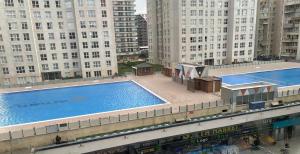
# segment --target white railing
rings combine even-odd
[[[86,128],[105,125],[113,124],[130,121],[135,120],[139,120],[149,118],[153,118],[163,116],[178,114],[186,113],[196,111],[227,106],[222,100],[219,101],[202,103],[198,104],[178,106],[173,106],[166,108],[141,112],[126,114],[121,114],[116,116],[102,117],[91,119],[75,122],[59,124],[51,125],[43,127],[35,127],[31,129],[22,129],[14,131],[4,132],[6,133],[0,133],[0,141],[10,140],[34,136],[39,135],[43,135],[71,130]]]
[[[210,69],[214,69],[229,68],[241,67],[252,66],[266,64],[271,64],[275,63],[284,62],[283,60],[276,60],[272,61],[255,61],[247,63],[234,64],[224,65],[209,66]]]

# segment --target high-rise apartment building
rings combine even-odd
[[[137,32],[137,28],[135,22],[135,0],[112,0],[113,4],[114,18],[115,31],[116,43],[116,47],[118,59],[118,61],[125,61],[129,60],[130,61],[135,59],[138,53]]]
[[[143,47],[148,46],[148,42],[147,27],[147,18],[146,14],[138,14],[140,15],[136,15],[136,19],[137,31],[138,45],[139,47]]]
[[[227,63],[252,61],[254,56],[254,44],[255,34],[256,16],[257,0],[171,0],[148,0],[148,37],[150,62],[163,64],[166,68],[173,68],[178,63],[190,63],[208,65],[219,65]]]
[[[283,13],[284,3],[283,5],[284,0],[259,0],[258,3],[257,15],[256,44],[255,55],[258,56],[279,56],[280,54],[281,49],[282,27]]]
[[[283,21],[282,40],[281,52],[280,54],[281,58],[288,59],[300,60],[300,33],[300,0],[285,0],[284,3],[284,14]]]
[[[0,2],[0,70],[0,82],[6,84],[21,84],[38,82],[46,80],[79,77],[86,78],[112,76],[117,71],[117,65],[112,1],[108,0],[4,0]]]

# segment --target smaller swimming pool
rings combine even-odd
[[[23,92],[19,92],[4,94],[0,94],[0,126],[4,126],[50,120],[77,116],[91,114],[113,111],[142,107],[164,104],[166,102],[151,92],[145,89],[133,81],[127,81],[123,82],[120,82],[71,87],[41,90]]]
[[[251,83],[263,81],[268,82],[275,84],[276,84],[280,87],[285,87],[289,86],[300,85],[300,68],[290,68],[292,69],[287,69],[270,71],[266,71],[258,72],[243,74],[232,75],[222,76],[222,82],[228,85],[235,85]]]

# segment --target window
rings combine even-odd
[[[44,40],[44,34],[42,33],[38,33],[37,36],[38,40]]]
[[[13,0],[5,0],[5,6],[9,6],[13,7],[14,5],[14,4]]]
[[[3,75],[4,74],[9,74],[9,70],[6,66],[5,68],[2,68]]]
[[[95,10],[88,10],[88,17],[96,17],[96,15]]]
[[[5,51],[5,49],[3,45],[0,45],[0,54],[1,52],[4,53]]]
[[[112,70],[107,70],[107,75],[110,76],[112,75]]]
[[[85,17],[84,11],[82,10],[79,11],[79,16],[81,17]]]
[[[83,6],[83,0],[78,0],[78,4],[79,6]]]
[[[72,54],[72,59],[74,59],[78,58],[78,53],[74,52]]]
[[[86,28],[86,24],[85,21],[80,21],[80,24],[81,28]]]
[[[31,44],[25,44],[25,51],[32,51],[31,46]]]
[[[19,41],[20,40],[19,35],[20,34],[10,34],[10,40],[13,41]]]
[[[59,29],[63,29],[64,27],[64,23],[62,22],[58,22],[59,28]]]
[[[105,55],[106,57],[110,57],[110,51],[105,51]]]
[[[21,52],[22,51],[21,46],[22,45],[12,45],[12,51],[15,52]]]
[[[47,55],[45,54],[40,54],[41,61],[47,61]]]
[[[102,17],[107,17],[107,13],[106,10],[102,10]]]
[[[76,37],[75,36],[75,32],[71,32],[70,34],[69,32],[69,39],[75,39]]]
[[[50,41],[51,40],[56,39],[54,37],[54,33],[48,33],[48,37]]]
[[[89,62],[85,62],[85,68],[90,68],[90,63]]]
[[[108,26],[108,25],[107,21],[104,21],[102,22],[103,28],[107,28]]]
[[[84,52],[84,58],[89,58],[89,53],[88,52]]]
[[[39,8],[39,1],[37,0],[33,0],[32,3],[32,7],[35,8]]]
[[[101,66],[101,65],[100,61],[94,61],[93,64],[94,68],[102,67]]]
[[[98,42],[91,42],[91,48],[99,48],[99,46]]]
[[[82,32],[82,38],[87,38],[87,36],[86,32]]]
[[[35,72],[35,70],[34,66],[29,66],[28,69],[29,67],[29,72]]]
[[[107,62],[106,60],[106,65],[109,66],[111,66],[111,61],[109,59]]]
[[[68,59],[68,53],[63,53],[63,59]]]
[[[37,30],[40,29],[42,29],[42,23],[35,23],[35,26]]]
[[[109,41],[105,41],[104,43],[105,47],[109,47],[110,45],[109,46]]]
[[[41,19],[41,15],[40,11],[34,11],[33,14],[34,18],[39,19]]]
[[[56,0],[55,2],[56,6],[56,8],[60,8],[61,7],[61,3],[60,0]]]
[[[30,40],[29,33],[25,33],[23,34],[24,40]]]
[[[28,24],[25,22],[20,23],[22,24],[22,29],[28,29]]]
[[[56,50],[56,44],[54,43],[50,43],[50,50]]]
[[[86,77],[89,78],[91,77],[91,72],[86,72]]]
[[[29,62],[33,62],[33,57],[34,56],[30,55],[25,56],[27,57],[27,61]]]
[[[0,57],[0,64],[6,64],[7,62],[7,58],[5,57]]]
[[[59,63],[53,63],[53,69],[55,70],[59,69],[58,64]]]
[[[25,10],[20,10],[19,12],[20,14],[21,19],[22,18],[26,18],[26,14]]]
[[[67,49],[67,44],[65,43],[61,43],[61,48],[63,49]]]
[[[49,0],[44,0],[44,8],[49,8],[50,7],[50,3]]]
[[[6,12],[5,10],[5,15],[9,18],[16,18],[16,12],[13,10],[7,10]]]
[[[39,44],[39,50],[43,51],[47,49],[46,48],[45,44]]]
[[[87,0],[88,7],[89,6],[95,6],[95,0]]]
[[[100,58],[100,53],[98,52],[92,52],[92,58]]]
[[[69,63],[64,63],[64,67],[65,69],[69,69],[70,68]]]
[[[50,69],[49,68],[48,64],[42,64],[42,70],[46,71]]]
[[[73,62],[73,68],[79,68],[79,63],[77,62]]]
[[[18,74],[23,73],[25,73],[25,67],[23,66],[18,66],[20,67],[16,67],[16,71]]]
[[[53,29],[53,25],[52,22],[48,22],[47,25],[47,29]]]
[[[89,27],[92,28],[97,28],[97,24],[96,21],[89,21]]]
[[[96,32],[92,32],[90,33],[91,37],[92,38],[98,38],[98,33]]]
[[[57,18],[63,18],[62,12],[61,11],[57,11]]]
[[[101,71],[94,71],[94,76],[97,77],[101,77]]]
[[[51,12],[49,11],[45,11],[45,17],[49,19],[52,18]]]
[[[66,33],[60,33],[60,39],[66,39],[65,34]]]
[[[77,49],[77,45],[76,42],[72,42],[71,44],[70,42],[70,48],[73,49]]]
[[[8,26],[9,30],[17,30],[17,22],[10,22],[12,23],[8,23]]]
[[[82,42],[83,48],[88,48],[88,43],[86,42]]]
[[[100,1],[101,3],[101,7],[106,7],[106,0],[102,0]]]
[[[57,54],[55,53],[53,54],[52,55],[52,60],[57,60]]]

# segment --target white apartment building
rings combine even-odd
[[[135,60],[138,54],[138,49],[137,30],[137,26],[135,23],[135,0],[111,0],[113,1],[114,21],[116,40],[116,49],[117,51],[118,61],[130,61]]]
[[[228,63],[239,62],[252,61],[254,56],[254,47],[256,16],[257,0],[148,0],[148,35],[150,62],[163,64],[166,68],[174,68],[177,63],[190,63],[208,65],[219,65]]]
[[[112,3],[110,0],[1,0],[0,5],[0,79],[1,84],[21,84],[38,82],[47,80],[78,77],[86,78],[110,76],[117,72],[117,65]]]

